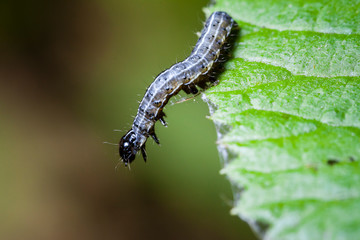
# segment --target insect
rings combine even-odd
[[[188,94],[198,94],[198,87],[205,89],[208,87],[208,83],[214,83],[218,74],[222,71],[222,64],[226,61],[232,46],[232,42],[237,34],[238,27],[235,21],[225,12],[218,11],[213,13],[207,20],[201,34],[199,39],[189,57],[183,61],[175,64],[173,66],[159,74],[148,88],[139,106],[137,114],[133,122],[132,127],[121,139],[119,145],[119,153],[122,160],[126,166],[134,160],[138,151],[140,151],[145,162],[146,162],[147,156],[145,148],[145,143],[150,135],[158,145],[160,143],[155,133],[155,124],[158,120],[166,127],[163,109],[168,102],[170,98],[178,93],[182,90]]]

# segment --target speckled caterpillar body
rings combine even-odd
[[[206,88],[208,82],[214,82],[219,65],[225,60],[220,57],[231,47],[227,41],[236,24],[232,18],[225,12],[214,12],[208,19],[198,41],[189,57],[183,61],[173,65],[172,67],[159,74],[148,88],[140,104],[131,129],[121,138],[119,145],[119,152],[122,160],[126,165],[134,160],[137,152],[141,150],[144,160],[146,161],[145,143],[150,135],[156,143],[159,143],[154,130],[155,123],[159,120],[166,127],[166,123],[163,118],[165,116],[163,109],[171,97],[177,94],[180,90],[184,90],[188,94],[196,94],[198,91],[197,87]]]

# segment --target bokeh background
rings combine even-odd
[[[188,55],[197,40],[196,32],[201,30],[205,17],[202,10],[209,2],[205,0],[151,0],[114,1],[78,0],[49,1],[45,0],[17,1],[5,0],[0,3],[0,218],[0,239],[206,239],[255,239],[246,223],[229,214],[232,198],[231,186],[219,172],[221,166],[216,148],[216,133],[212,122],[205,117],[209,115],[207,105],[198,97],[194,100],[169,106],[165,110],[169,127],[165,128],[157,124],[157,133],[161,143],[160,148],[150,139],[147,144],[149,158],[146,164],[138,156],[130,171],[122,166],[116,167],[119,161],[117,147],[103,142],[117,143],[119,139],[129,128],[146,88],[157,74]]]

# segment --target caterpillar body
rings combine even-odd
[[[145,163],[147,158],[145,147],[145,143],[150,135],[157,144],[160,144],[154,129],[155,124],[158,120],[166,127],[163,109],[171,97],[175,95],[182,90],[188,94],[195,94],[199,91],[197,87],[204,89],[208,87],[208,83],[216,81],[216,76],[221,72],[223,64],[229,54],[229,50],[232,47],[230,39],[234,39],[238,28],[236,23],[227,13],[218,11],[213,13],[207,20],[201,34],[199,39],[189,57],[183,61],[175,64],[173,66],[159,74],[148,88],[139,106],[137,114],[133,122],[132,127],[121,139],[119,145],[119,153],[122,160],[126,166],[134,160],[138,151],[141,151]]]

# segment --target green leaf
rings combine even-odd
[[[241,28],[241,33],[235,45],[234,57],[226,63],[226,70],[220,77],[220,83],[206,92],[205,97],[210,106],[211,118],[215,123],[218,133],[218,146],[220,154],[224,160],[223,172],[233,184],[235,200],[232,212],[248,222],[259,235],[266,239],[357,239],[360,235],[360,48],[360,1],[340,1],[230,0],[218,0],[215,5],[204,10],[209,16],[212,11],[226,11],[237,21]]]

